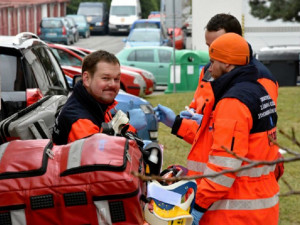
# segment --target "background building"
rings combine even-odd
[[[0,31],[0,35],[15,35],[21,32],[30,32],[37,33],[38,28],[40,22],[43,17],[62,16],[66,16],[66,10],[67,4],[70,0],[5,0],[1,0],[0,5],[0,24],[1,22]]]

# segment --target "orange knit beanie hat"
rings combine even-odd
[[[227,33],[222,35],[212,42],[209,49],[209,54],[210,58],[221,62],[230,64],[235,65],[245,65],[249,63],[250,57],[250,50],[247,42],[244,38],[237,34],[233,33]]]

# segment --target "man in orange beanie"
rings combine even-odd
[[[204,175],[205,177],[197,180],[197,187],[196,200],[192,213],[194,220],[192,225],[229,224],[262,224],[266,221],[272,225],[278,224],[279,210],[278,197],[279,187],[274,175],[275,165],[270,166],[264,165],[256,166],[246,170],[242,170],[234,173],[221,173],[225,170],[234,170],[247,165],[252,161],[260,160],[265,161],[276,161],[278,152],[278,147],[268,140],[268,135],[276,136],[276,129],[277,117],[275,103],[264,88],[257,81],[257,69],[253,64],[249,64],[250,52],[248,44],[242,36],[232,33],[226,33],[213,41],[209,49],[211,63],[209,71],[214,79],[211,83],[215,101],[211,107],[211,113],[202,122],[197,132],[188,158],[195,166],[194,171],[189,171],[189,175]]]

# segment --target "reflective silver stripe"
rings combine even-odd
[[[98,224],[101,225],[105,224],[106,225],[112,225],[111,217],[108,202],[107,200],[102,200],[104,201],[94,201],[95,206],[96,204],[97,212]]]
[[[259,177],[263,175],[267,175],[275,170],[276,165],[273,165],[269,166],[255,167],[241,171],[240,170],[237,174],[238,177],[246,176],[251,177]]]
[[[6,149],[8,144],[10,143],[8,142],[6,143],[5,143],[1,145],[0,146],[0,162],[2,158]]]
[[[187,163],[187,168],[190,170],[203,173],[206,167],[206,163],[196,162],[197,161],[188,160]]]
[[[21,210],[14,210],[10,211],[12,225],[24,225],[28,224],[26,223],[25,210],[23,209],[19,209]]]
[[[86,139],[81,139],[72,143],[70,148],[68,157],[67,168],[68,169],[80,166],[81,159],[82,147],[85,140]]]
[[[278,193],[272,197],[269,198],[248,200],[221,200],[217,201],[214,203],[212,205],[208,210],[210,211],[215,210],[256,210],[270,208],[278,204],[279,197],[278,199]]]
[[[231,178],[224,175],[219,175],[215,177],[209,177],[205,178],[208,179],[220,185],[230,188],[234,182],[236,180],[233,178]],[[216,172],[207,167],[205,170],[204,175],[211,175],[218,174],[218,172]]]
[[[242,162],[243,161],[235,158],[234,158],[218,156],[211,156],[210,154],[209,158],[209,162],[218,166],[230,168],[235,169],[241,166]]]

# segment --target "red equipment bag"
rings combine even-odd
[[[0,145],[0,225],[7,225],[24,224],[28,225],[67,224],[77,225],[89,224],[93,225],[104,224],[133,225],[143,224],[143,217],[140,197],[143,193],[144,184],[136,177],[131,174],[132,170],[144,173],[143,156],[136,142],[122,137],[110,136],[99,133],[85,139],[78,140],[68,145],[54,146],[49,139],[27,140],[17,140]]]

